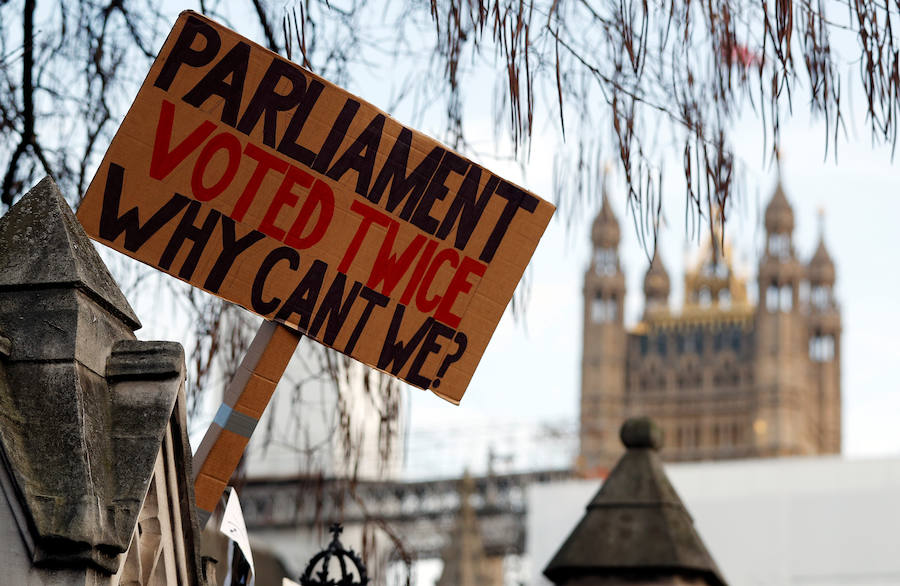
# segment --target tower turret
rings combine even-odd
[[[658,249],[657,249],[649,266],[644,278],[643,288],[645,297],[645,308],[644,315],[645,319],[651,315],[658,315],[668,312],[668,300],[670,292],[670,281],[668,273],[663,263]]]
[[[616,433],[623,419],[625,380],[626,332],[623,319],[625,290],[625,279],[619,259],[618,248],[620,237],[620,229],[604,186],[601,208],[592,225],[591,236],[593,247],[590,264],[586,271],[584,281],[584,296],[582,378],[579,469],[589,474],[603,474],[621,452]]]
[[[841,444],[840,342],[841,332],[840,312],[834,294],[836,275],[835,266],[825,244],[824,233],[824,216],[820,211],[819,243],[806,269],[809,286],[809,357],[816,383],[817,395],[814,399],[819,406],[818,437],[821,453],[840,453]]]
[[[753,423],[755,448],[761,456],[808,454],[816,452],[816,416],[811,416],[803,405],[810,399],[808,380],[808,359],[805,352],[808,334],[806,320],[799,307],[799,289],[806,272],[805,267],[797,260],[792,240],[794,225],[794,213],[788,201],[779,175],[773,195],[765,210],[766,245],[759,265],[758,276],[759,297],[756,322],[756,379],[761,388],[769,389],[757,404],[757,412]]]
[[[788,201],[782,185],[781,178],[779,177],[772,197],[765,211],[765,227],[768,234],[784,234],[791,235],[794,228],[794,216],[792,207]]]
[[[780,176],[773,195],[765,211],[766,244],[765,251],[760,264],[758,278],[760,308],[769,313],[792,313],[797,307],[800,280],[803,276],[803,270],[796,258],[792,240],[792,234],[794,226],[794,213],[785,195]]]

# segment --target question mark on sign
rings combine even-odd
[[[457,344],[457,348],[455,352],[446,356],[443,361],[432,384],[432,388],[438,388],[441,382],[440,378],[444,375],[451,364],[459,360],[465,352],[467,345],[467,338],[465,334],[461,332],[457,332],[453,340]]]

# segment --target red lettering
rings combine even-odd
[[[191,187],[194,197],[200,201],[208,201],[220,195],[230,184],[239,169],[242,149],[240,141],[234,136],[225,131],[213,137],[204,147],[195,163],[191,180]],[[224,151],[227,155],[227,163],[220,178],[210,187],[206,187],[203,182],[204,176],[209,165],[213,158],[220,151]]]
[[[376,288],[379,283],[384,283],[380,293],[389,296],[400,280],[407,272],[426,240],[425,235],[417,234],[399,257],[393,254],[393,246],[400,226],[395,222],[390,225],[380,248],[368,280],[366,286],[372,289]]]
[[[323,237],[333,216],[334,210],[334,194],[330,187],[320,180],[316,180],[311,189],[297,217],[285,237],[285,243],[297,249],[303,249],[314,245]],[[310,233],[306,236],[302,236],[316,208],[319,208],[318,218]]]
[[[436,248],[438,243],[436,240],[429,240],[421,256],[418,261],[410,279],[404,291],[400,300],[401,304],[408,306],[411,300],[416,288],[420,282]]]
[[[347,274],[351,264],[355,258],[368,231],[373,223],[386,227],[393,223],[397,223],[386,214],[373,207],[363,204],[355,200],[351,204],[351,209],[362,217],[360,224],[338,267],[338,271]]]
[[[167,100],[163,100],[155,137],[150,167],[150,176],[155,179],[162,180],[172,172],[187,156],[198,148],[212,133],[216,129],[216,125],[209,121],[204,121],[173,149],[169,150],[174,122],[175,105]]]
[[[299,200],[299,196],[290,190],[296,185],[309,188],[312,184],[315,177],[293,166],[289,166],[288,170],[269,207],[259,227],[260,231],[282,242],[285,236],[285,231],[274,224],[283,206],[293,207]]]
[[[453,306],[458,296],[467,293],[471,290],[472,283],[468,281],[468,275],[473,274],[479,277],[483,276],[486,270],[486,265],[468,257],[463,257],[459,268],[454,275],[434,315],[435,319],[455,329],[458,327],[461,317],[452,313]]]
[[[244,153],[257,162],[256,168],[237,202],[230,216],[237,221],[242,221],[245,214],[259,190],[263,180],[270,170],[283,174],[287,171],[288,163],[251,143],[247,143]]]
[[[459,255],[454,248],[449,248],[441,251],[435,256],[424,277],[416,295],[416,307],[424,313],[430,313],[437,307],[441,300],[441,295],[435,295],[429,299],[428,292],[438,271],[444,263],[449,263],[454,270],[459,265]]]

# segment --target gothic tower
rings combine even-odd
[[[668,300],[670,289],[670,282],[668,274],[662,261],[659,250],[657,250],[645,275],[644,282],[645,307],[644,314],[644,319],[649,319],[654,316],[667,313],[669,309]]]
[[[584,280],[584,317],[579,471],[586,474],[603,474],[622,452],[615,439],[615,431],[627,417],[650,416],[656,420],[668,438],[661,456],[668,461],[681,461],[835,453],[841,448],[840,311],[834,293],[835,267],[820,231],[818,247],[807,264],[798,260],[793,244],[794,214],[779,180],[765,211],[766,243],[758,264],[758,301],[754,307],[747,294],[747,283],[732,264],[731,251],[720,226],[715,224],[696,261],[685,270],[683,307],[669,307],[670,279],[659,253],[655,254],[643,278],[644,310],[639,323],[626,330],[623,319],[624,277],[618,254],[620,231],[606,195],[592,229],[594,254]]]
[[[753,424],[755,450],[759,455],[768,456],[815,453],[815,431],[817,394],[808,382],[808,347],[806,322],[800,306],[800,286],[805,270],[796,257],[792,237],[794,226],[794,215],[779,178],[774,194],[765,211],[766,243],[758,270],[758,302],[756,314],[756,352],[755,377],[758,390],[756,418]]]
[[[620,451],[617,431],[623,420],[625,381],[626,335],[623,316],[624,310],[625,280],[618,254],[620,230],[604,187],[601,210],[593,222],[591,234],[593,246],[592,260],[585,274],[584,292],[582,379],[579,469],[589,474],[606,472],[597,468],[613,462]]]
[[[809,354],[816,395],[814,404],[819,405],[817,442],[821,451],[827,453],[839,453],[841,448],[840,340],[841,334],[841,318],[833,290],[836,274],[834,264],[826,248],[824,240],[824,219],[821,215],[818,247],[806,268],[809,285]]]

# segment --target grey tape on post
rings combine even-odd
[[[256,418],[236,411],[228,405],[222,404],[216,414],[214,422],[222,428],[247,438],[250,438],[258,422]]]

